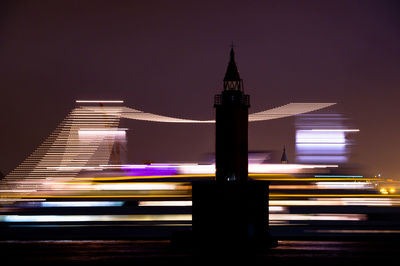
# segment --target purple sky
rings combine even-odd
[[[235,42],[237,64],[245,85],[246,93],[251,95],[251,113],[293,102],[337,102],[336,111],[345,114],[360,131],[355,138],[357,142],[351,161],[358,164],[370,174],[381,173],[387,176],[400,176],[399,160],[400,156],[400,106],[400,5],[398,1],[137,1],[10,1],[0,2],[0,60],[1,115],[2,127],[0,143],[1,150],[0,171],[8,173],[27,157],[55,128],[73,107],[75,99],[123,99],[129,107],[165,115],[197,119],[213,119],[213,96],[221,91],[223,78],[229,57],[229,44]],[[203,154],[214,150],[214,127],[207,125],[171,125],[134,121],[124,121],[123,125],[130,128],[128,143],[131,162],[146,160],[165,161],[199,160]],[[280,150],[286,143],[289,160],[294,160],[294,117],[252,124],[249,128],[249,148],[255,150]]]

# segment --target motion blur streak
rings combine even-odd
[[[385,198],[342,198],[322,198],[318,199],[312,198],[305,200],[270,200],[269,204],[272,206],[400,206],[400,200]]]
[[[74,102],[79,103],[124,103],[124,101],[122,100],[77,100]]]
[[[65,198],[72,199],[81,199],[90,198],[95,199],[99,198],[104,199],[110,198],[111,199],[119,199],[130,198],[134,199],[149,198],[183,198],[190,197],[192,194],[173,194],[167,195],[169,194],[141,194],[135,195],[129,194],[107,195],[99,195],[101,194],[95,195],[62,195],[40,194],[30,195],[22,194],[7,195],[7,202],[12,201],[17,201],[22,198],[23,199],[34,199],[38,198],[42,199],[51,198],[61,199]]]
[[[333,105],[336,103],[289,103],[289,104],[268,110],[251,114],[249,116],[249,122],[261,121],[280,118],[297,115],[306,113],[314,111],[328,107]]]
[[[337,220],[346,221],[357,221],[366,220],[366,215],[360,214],[300,214],[271,214],[269,215],[270,221],[274,221],[278,220],[287,221],[297,220],[302,221],[300,220],[309,221],[333,221]]]
[[[183,214],[182,215],[176,214],[175,215],[161,214],[153,215],[145,214],[143,215],[0,215],[0,221],[3,222],[99,222],[122,221],[191,221],[192,218],[191,215]]]
[[[95,184],[91,185],[92,188],[96,190],[173,190],[177,189],[178,184],[164,183],[113,183],[111,184]]]
[[[262,121],[281,118],[287,117],[310,112],[325,108],[333,105],[336,103],[290,103],[283,106],[278,107],[268,110],[251,114],[249,116],[249,122]],[[138,120],[150,121],[157,122],[180,123],[215,123],[215,120],[196,120],[177,118],[159,115],[151,113],[147,113],[142,111],[127,107],[123,107],[122,112],[116,114],[123,118]],[[97,107],[85,107],[89,110],[95,112],[104,112],[104,110]],[[112,113],[107,113],[108,116]]]
[[[38,190],[50,189],[46,187],[47,181],[57,179],[69,179],[73,178],[85,168],[96,168],[103,164],[108,164],[113,147],[116,142],[125,142],[125,131],[118,128],[120,120],[118,116],[105,114],[109,113],[117,114],[121,112],[121,107],[100,107],[105,112],[99,113],[89,111],[82,107],[76,107],[70,113],[59,125],[51,135],[21,164],[4,178],[1,183],[1,190],[19,190],[23,189]],[[97,130],[96,134],[90,133]]]
[[[138,204],[138,206],[158,206],[156,207],[165,206],[192,206],[192,201],[139,201]]]
[[[371,188],[373,187],[372,184],[364,182],[360,183],[362,182],[357,183],[355,182],[317,182],[316,184],[318,188],[327,189],[360,189]]]
[[[40,206],[43,207],[118,207],[123,206],[124,202],[122,201],[70,201],[58,202],[55,201],[51,202],[40,202]]]
[[[391,197],[396,198],[400,197],[400,195],[385,195],[365,194],[279,194],[271,193],[270,196],[272,198],[281,198],[290,197],[298,198],[300,197],[305,198],[328,197],[382,197],[389,198]]]

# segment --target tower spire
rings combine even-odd
[[[224,79],[224,90],[236,90],[243,91],[243,82],[240,76],[235,60],[235,54],[233,44],[232,44],[230,52],[230,58]]]
[[[283,150],[283,151],[281,159],[281,163],[288,163],[287,155],[286,154],[286,149],[284,145]]]

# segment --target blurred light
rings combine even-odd
[[[29,202],[33,201],[37,202],[44,201],[47,199],[42,198],[44,199],[37,198],[33,199],[17,198],[0,198],[0,202],[4,202],[6,203],[11,202],[9,203],[18,202]]]
[[[77,100],[74,102],[79,103],[124,103],[124,101],[122,100]]]
[[[122,201],[71,201],[57,202],[49,201],[47,202],[40,202],[41,207],[118,207],[123,206],[124,202]]]
[[[346,138],[346,134],[361,131],[358,129],[345,128],[344,123],[345,119],[339,114],[305,114],[297,116],[296,123],[296,158],[299,162],[310,163],[345,163],[349,160],[347,156],[350,150],[349,146],[353,144]]]
[[[343,163],[347,161],[347,157],[345,156],[320,156],[310,155],[312,156],[306,155],[299,155],[301,156],[297,156],[298,160],[305,163],[326,162],[324,163]]]
[[[361,130],[357,129],[311,129],[311,131],[318,131],[322,132],[326,131],[333,132],[358,132]]]
[[[65,171],[77,171],[84,170],[97,171],[101,171],[105,168],[101,167],[97,167],[79,166],[59,166],[57,167],[48,167],[46,168],[50,170]]]
[[[282,206],[269,206],[269,212],[271,213],[275,213],[280,212],[287,211],[287,208]]]
[[[154,206],[158,207],[167,206],[177,206],[175,207],[182,206],[192,206],[192,201],[139,201],[138,204],[138,206]]]
[[[192,216],[188,214],[139,214],[135,215],[0,215],[0,221],[3,222],[98,222],[121,221],[182,221],[191,221]]]
[[[400,206],[400,200],[395,200],[388,198],[315,198],[317,199],[299,200],[270,200],[269,205],[272,206]]]
[[[319,189],[363,189],[370,188],[374,187],[369,183],[363,182],[318,182],[316,183]]]
[[[277,220],[284,220],[288,221],[292,220],[304,220],[311,221],[309,220],[322,221],[357,221],[366,220],[366,215],[362,214],[270,214],[268,218],[272,221]]]
[[[215,166],[214,164],[208,165],[190,164],[183,164],[178,166],[178,173],[183,174],[215,174]]]
[[[251,114],[249,116],[249,122],[269,120],[302,114],[314,111],[334,105],[336,103],[290,103],[285,105],[268,110]]]
[[[336,103],[290,103],[285,105],[264,111],[255,113],[249,115],[249,122],[262,121],[281,118],[305,113],[317,110],[331,106]],[[195,120],[178,118],[159,115],[151,113],[144,112],[133,108],[124,107],[120,115],[121,118],[124,118],[157,122],[182,123],[215,123],[215,120]]]
[[[297,130],[296,135],[296,143],[304,143],[317,144],[321,143],[325,144],[332,143],[336,143],[345,144],[345,136],[343,132],[341,131],[326,131],[306,130]]]
[[[249,164],[248,168],[248,172],[252,174],[259,173],[295,173],[301,170],[305,169],[328,168],[332,167],[335,168],[339,165],[326,165],[320,164],[322,165],[312,164],[313,165],[305,164]],[[183,174],[215,174],[215,164],[209,165],[187,164],[182,165],[178,165],[178,173]]]
[[[118,136],[125,137],[126,133],[124,130],[116,130],[106,129],[102,128],[104,129],[98,129],[94,130],[84,129],[79,130],[78,133],[80,137],[83,136],[97,137],[100,136]]]
[[[301,170],[306,169],[324,168],[328,168],[332,167],[334,168],[339,166],[337,165],[318,165],[314,164],[310,165],[306,164],[249,164],[248,169],[249,169],[249,173],[295,173]]]
[[[174,190],[176,189],[178,184],[176,183],[145,183],[139,182],[141,183],[110,183],[94,184],[90,186],[94,188],[92,189],[101,190],[153,190]]]
[[[357,175],[315,175],[315,177],[323,178],[327,177],[328,178],[334,177],[333,178],[337,177],[338,178],[347,178],[345,177],[354,178],[363,178],[363,176]]]

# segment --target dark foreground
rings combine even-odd
[[[209,250],[205,247],[200,250],[193,251],[173,248],[169,241],[114,241],[110,240],[71,241],[65,240],[61,241],[0,241],[1,259],[1,265],[85,265],[207,265],[280,265],[369,265],[396,264],[400,256],[400,246],[392,242],[360,242],[338,241],[279,241],[279,247],[257,252],[249,252],[242,254],[236,251],[223,254]]]

